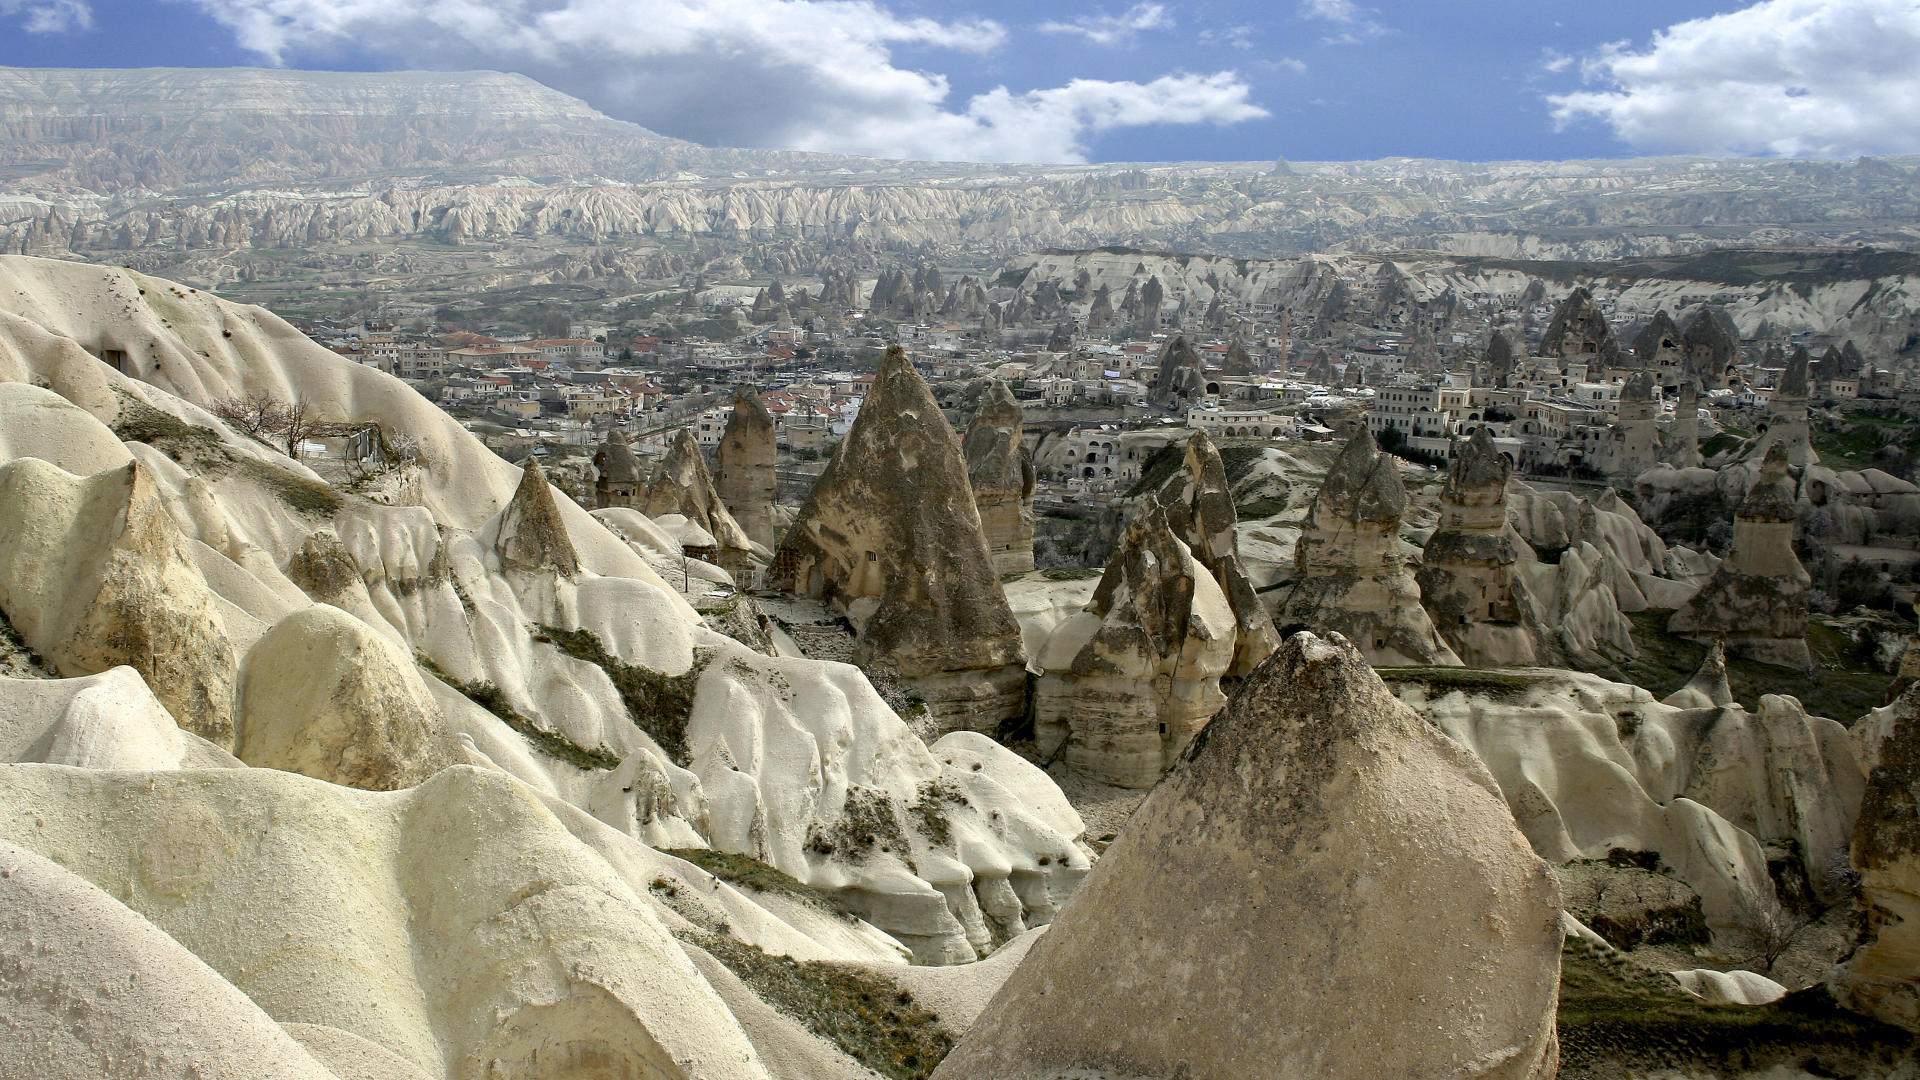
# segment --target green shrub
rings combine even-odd
[[[828,894],[789,875],[775,867],[746,855],[703,848],[663,849],[665,853],[692,863],[728,883],[759,892],[781,895],[800,901],[830,914],[851,918],[856,917]]]
[[[637,665],[629,664],[607,651],[597,635],[587,630],[567,630],[541,623],[533,640],[551,644],[571,657],[599,666],[613,683],[633,724],[649,736],[675,764],[685,768],[691,761],[685,733],[694,702],[695,689],[706,659],[702,651],[696,650],[694,665],[683,675],[671,676]]]
[[[497,717],[543,752],[579,768],[611,771],[620,765],[622,759],[604,747],[584,748],[559,733],[543,728],[515,708],[498,686],[486,681],[468,682],[452,676],[424,654],[416,654],[416,662],[424,669]]]

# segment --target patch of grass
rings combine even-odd
[[[1621,1068],[1635,1075],[1667,1070],[1692,1075],[1754,1075],[1775,1063],[1795,1064],[1804,1072],[1827,1076],[1859,1076],[1866,1061],[1889,1062],[1912,1051],[1910,1035],[1839,1008],[1821,986],[1801,991],[1766,1006],[1714,1005],[1685,993],[1669,978],[1578,939],[1569,939],[1562,958],[1558,1023],[1563,1076],[1613,1075]]]
[[[694,864],[730,884],[760,892],[781,895],[807,904],[827,913],[848,918],[856,917],[828,894],[789,875],[775,867],[746,855],[703,848],[663,849],[665,853]]]
[[[1809,644],[1819,669],[1812,676],[1739,657],[1728,657],[1729,686],[1737,702],[1755,709],[1764,693],[1796,696],[1810,714],[1828,717],[1849,726],[1880,704],[1891,679],[1862,660],[1855,642],[1816,621],[1809,624]],[[1635,683],[1660,698],[1683,686],[1697,671],[1706,654],[1707,646],[1665,631],[1671,610],[1652,609],[1629,614],[1639,655],[1617,671],[1597,673]]]
[[[1073,567],[1052,567],[1040,571],[1041,578],[1048,581],[1059,582],[1099,579],[1104,573],[1103,568]]]
[[[970,805],[958,787],[940,778],[924,781],[919,787],[917,799],[909,808],[910,821],[917,824],[922,834],[933,846],[945,846],[951,842],[951,829],[947,814],[947,807]]]
[[[1743,440],[1740,436],[1728,431],[1723,430],[1701,443],[1699,448],[1702,455],[1709,459],[1724,451],[1738,446]]]
[[[610,771],[621,765],[621,758],[604,747],[587,748],[575,743],[560,733],[544,729],[514,707],[497,685],[486,681],[468,682],[452,676],[424,654],[416,654],[416,662],[423,668],[501,720],[543,752],[579,768]]]
[[[239,458],[234,462],[237,474],[266,488],[285,504],[296,511],[314,518],[327,518],[338,512],[346,500],[337,490],[326,484],[252,458]]]
[[[929,1074],[951,1049],[954,1043],[935,1015],[920,1005],[906,988],[881,975],[848,965],[792,960],[718,934],[680,929],[676,935],[708,952],[776,1010],[787,1015],[868,1068],[892,1080],[919,1080]]]
[[[1383,667],[1375,669],[1381,678],[1390,683],[1416,683],[1424,686],[1430,694],[1459,690],[1471,694],[1484,694],[1500,700],[1524,694],[1536,681],[1533,677],[1507,672],[1446,666],[1409,666],[1404,667]]]
[[[696,684],[705,665],[705,655],[697,649],[693,665],[683,675],[671,676],[637,665],[629,664],[607,651],[597,635],[587,630],[567,630],[541,623],[533,640],[549,643],[568,655],[600,667],[610,678],[635,726],[650,736],[677,766],[687,767],[691,760],[685,732],[692,711]]]
[[[1184,464],[1185,444],[1169,443],[1156,450],[1143,464],[1140,478],[1126,492],[1124,497],[1131,498],[1156,490]]]
[[[1286,499],[1276,498],[1255,499],[1236,507],[1237,516],[1243,521],[1267,518],[1285,511],[1288,504]]]
[[[157,408],[121,389],[115,388],[119,399],[119,410],[111,426],[114,435],[124,442],[139,442],[152,446],[176,462],[216,473],[224,471],[227,456],[218,433],[214,430],[189,424],[175,416]]]
[[[887,792],[852,784],[847,791],[840,816],[830,824],[816,822],[808,828],[807,848],[815,853],[858,864],[876,853],[899,854],[913,868],[910,845]]]

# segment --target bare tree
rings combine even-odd
[[[1771,897],[1742,900],[1738,908],[1737,924],[1748,940],[1748,947],[1753,951],[1742,962],[1751,966],[1757,966],[1762,973],[1771,974],[1775,966],[1790,950],[1801,933],[1815,921],[1813,917],[1787,908]]]
[[[320,423],[304,399],[298,399],[286,407],[284,426],[280,433],[285,441],[287,457],[299,460],[301,444],[314,433]]]
[[[239,397],[232,397],[216,402],[211,409],[223,421],[247,434],[260,438],[278,432],[285,423],[287,408],[286,402],[266,394],[255,393]]]

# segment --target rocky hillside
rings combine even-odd
[[[1920,244],[1914,160],[1835,162],[1662,160],[1479,164],[1399,159],[1361,163],[1189,163],[1147,166],[973,166],[699,148],[608,117],[522,77],[489,73],[339,73],[260,71],[5,69],[0,78],[0,251],[79,255],[154,268],[212,257],[245,263],[244,253],[375,241],[474,244],[559,240],[625,249],[692,237],[796,243],[802,267],[849,242],[884,250],[920,249],[997,258],[1032,249],[1123,244],[1265,258],[1288,253],[1419,248],[1504,257],[1591,259],[1665,255],[1724,245]]]
[[[1036,316],[1044,321],[1066,309],[1084,313],[1103,287],[1117,307],[1121,298],[1158,279],[1165,313],[1178,311],[1186,325],[1201,326],[1217,296],[1256,309],[1286,309],[1296,328],[1344,323],[1411,330],[1414,311],[1472,332],[1468,347],[1478,356],[1486,322],[1517,312],[1534,312],[1533,330],[1544,326],[1537,315],[1582,284],[1608,309],[1615,328],[1623,332],[1663,309],[1684,319],[1704,304],[1715,304],[1731,318],[1743,340],[1781,340],[1801,330],[1839,341],[1851,338],[1875,360],[1912,352],[1920,342],[1920,257],[1903,252],[1776,249],[1707,252],[1604,262],[1578,262],[1404,252],[1251,260],[1109,248],[1024,255],[1006,262],[997,283],[1015,286],[1035,303],[1056,305]]]

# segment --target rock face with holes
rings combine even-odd
[[[1233,610],[1214,576],[1172,529],[1162,508],[1150,502],[1131,522],[1087,609],[1061,622],[1047,638],[1038,658],[1042,673],[1036,683],[1034,707],[1036,738],[1042,757],[1062,756],[1072,771],[1115,786],[1150,788],[1225,702],[1219,680],[1232,666],[1238,633]]]
[[[1910,686],[1893,704],[1873,712],[1853,729],[1869,774],[1866,790],[1852,834],[1851,865],[1859,875],[1859,903],[1865,917],[1861,941],[1854,953],[1828,980],[1837,998],[1850,1007],[1910,1031],[1920,1031],[1920,688]]]
[[[1364,429],[1348,443],[1328,473],[1312,505],[1295,551],[1294,582],[1283,590],[1274,621],[1281,626],[1339,632],[1361,649],[1372,663],[1383,665],[1458,665],[1461,661],[1436,630],[1421,602],[1420,589],[1398,534],[1409,502],[1393,456],[1381,453]]]
[[[1711,640],[1723,640],[1729,652],[1785,667],[1811,671],[1813,665],[1806,639],[1811,579],[1791,547],[1799,508],[1787,469],[1790,453],[1786,445],[1770,445],[1759,478],[1738,507],[1730,552],[1707,583],[1668,622],[1670,632]]]
[[[1142,806],[1072,900],[935,1074],[936,1080],[1034,1080],[1069,1075],[1237,1080],[1255,1076],[1550,1078],[1557,1065],[1555,1014],[1562,935],[1559,888],[1547,866],[1529,849],[1481,761],[1395,700],[1359,651],[1340,638],[1296,634],[1254,673]]]
[[[1423,604],[1439,632],[1464,663],[1474,667],[1532,665],[1544,659],[1533,628],[1527,624],[1530,612],[1516,568],[1521,543],[1507,522],[1507,489],[1513,469],[1484,427],[1458,448],[1441,493],[1440,525],[1427,541],[1416,577]]]
[[[774,422],[757,390],[743,385],[735,390],[731,412],[717,451],[714,484],[720,498],[752,543],[771,551],[774,546],[773,508],[777,485],[776,471],[778,452]]]
[[[1207,383],[1203,364],[1196,349],[1184,334],[1175,334],[1164,346],[1158,359],[1158,372],[1149,394],[1150,401],[1156,406],[1181,409],[1204,400],[1207,395]]]
[[[701,450],[690,429],[682,428],[652,477],[637,508],[655,519],[678,514],[712,540],[712,550],[688,552],[723,567],[739,581],[750,572],[754,562],[748,535],[719,496]]]
[[[1026,670],[1020,634],[993,567],[958,442],[927,385],[899,346],[890,348],[861,412],[786,534],[767,578],[772,589],[823,600],[848,616],[857,628],[856,662],[903,678],[941,728],[992,731],[1026,711]]]
[[[1033,542],[1035,522],[1033,504],[1036,482],[1032,458],[1022,439],[1023,414],[1004,381],[993,378],[982,397],[980,409],[968,426],[962,446],[980,520],[995,572],[1003,575],[1034,570]]]
[[[223,746],[231,744],[233,680],[237,661],[218,602],[197,565],[190,544],[169,515],[149,468],[137,462],[78,478],[39,458],[21,458],[0,466],[0,609],[26,642],[65,677],[92,675],[123,664],[138,670],[183,728]]]

